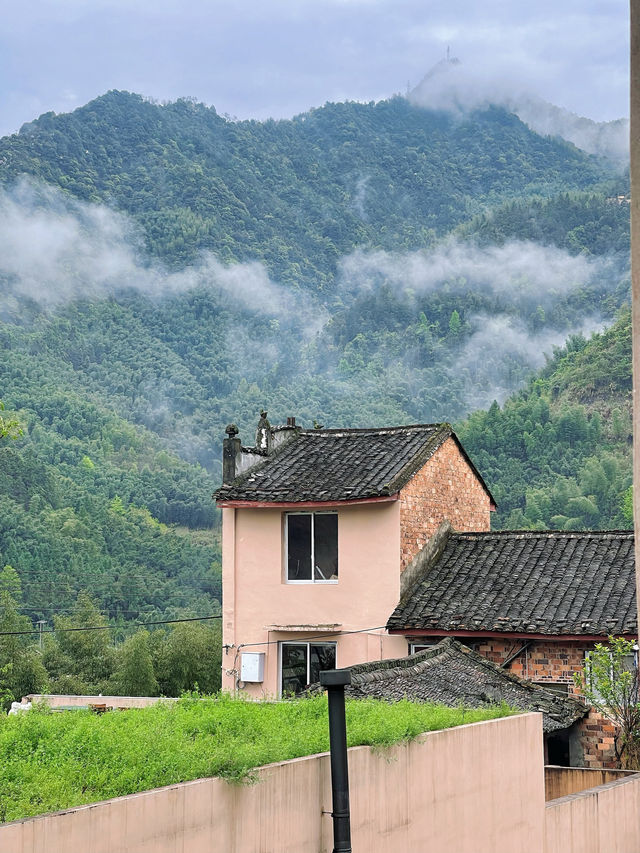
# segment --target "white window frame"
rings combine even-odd
[[[295,640],[283,640],[278,643],[278,697],[282,699],[283,691],[283,687],[282,682],[283,678],[282,665],[283,645],[293,645],[306,646],[307,650],[307,684],[309,684],[311,659],[310,658],[310,645],[330,645],[334,647],[335,651],[335,668],[338,668],[338,654],[337,649],[338,643],[334,641],[315,640],[311,641],[297,639]]]
[[[432,641],[434,642],[412,643],[409,644],[409,655],[415,654],[421,651],[424,651],[436,645],[439,640]],[[417,647],[420,647],[417,652],[416,649]]]
[[[284,574],[286,583],[295,585],[316,584],[337,584],[339,580],[339,525],[338,512],[334,510],[317,512],[311,511],[286,512],[285,516],[285,528],[284,532],[285,546]],[[338,578],[334,579],[315,579],[315,515],[335,515],[337,519],[336,542],[336,547],[338,558]],[[289,536],[288,532],[290,516],[302,516],[300,515],[311,516],[311,578],[298,580],[289,578],[289,555],[288,551],[289,541]]]

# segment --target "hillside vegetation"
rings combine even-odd
[[[622,507],[630,480],[628,319],[590,340],[591,332],[612,324],[628,304],[628,204],[617,199],[628,190],[628,179],[566,142],[539,136],[504,109],[493,108],[460,117],[416,108],[400,97],[372,104],[329,104],[285,122],[234,121],[188,99],[161,106],[129,93],[111,92],[68,115],[46,114],[0,144],[0,397],[24,434],[0,440],[0,566],[12,565],[20,581],[19,610],[31,621],[71,617],[83,590],[112,626],[220,612],[220,553],[211,494],[218,482],[225,424],[236,422],[247,444],[264,406],[275,424],[294,414],[303,425],[358,426],[451,420],[499,503],[498,526],[616,527],[628,522]],[[71,662],[39,674],[40,682],[72,678],[94,687],[116,677],[118,668],[107,652],[110,664],[94,677]],[[12,693],[25,683],[14,674],[4,675]],[[15,659],[0,654],[0,669]]]
[[[632,527],[630,499],[632,435],[631,391],[631,318],[626,311],[611,328],[589,340],[579,337],[571,338],[565,347],[557,351],[547,366],[525,389],[508,400],[501,409],[496,403],[487,411],[477,411],[458,426],[458,435],[492,489],[500,510],[494,525],[509,529],[564,529],[569,530]]]
[[[339,259],[358,246],[367,245],[392,250],[420,248],[490,204],[515,196],[556,193],[568,189],[584,189],[611,178],[611,170],[566,142],[537,135],[508,111],[495,107],[463,119],[414,107],[402,97],[363,105],[353,102],[330,104],[285,121],[229,121],[203,105],[186,99],[162,106],[126,92],[112,91],[68,115],[46,114],[0,142],[0,182],[6,185],[23,173],[35,176],[87,202],[106,202],[132,215],[141,224],[148,251],[175,265],[194,261],[197,250],[211,249],[224,263],[260,259],[279,282],[322,290],[331,285]]]

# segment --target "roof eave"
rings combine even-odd
[[[526,639],[580,641],[589,641],[600,642],[607,639],[611,632],[605,633],[559,633],[529,632],[516,629],[509,631],[501,631],[458,629],[424,629],[412,627],[394,628],[387,626],[387,630],[390,635],[402,635],[416,637],[447,637],[492,638]],[[627,632],[621,633],[613,632],[614,636],[632,640],[636,640],[637,632]]]
[[[230,500],[218,499],[216,505],[220,508],[244,508],[299,509],[325,508],[329,506],[347,506],[378,503],[387,503],[397,501],[399,497],[398,493],[393,494],[349,499],[329,499],[321,501],[274,501]]]

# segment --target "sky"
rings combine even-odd
[[[447,48],[467,66],[495,79],[514,81],[554,104],[599,121],[628,116],[628,0],[539,0],[526,4],[517,0],[337,0],[87,0],[0,0],[0,134],[12,133],[45,111],[69,112],[110,89],[126,89],[164,102],[188,95],[216,108],[219,113],[244,118],[290,117],[331,100],[379,100],[417,85],[425,73],[446,55]]]

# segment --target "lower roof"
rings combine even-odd
[[[356,698],[375,698],[393,701],[405,698],[415,701],[426,701],[471,708],[486,707],[504,702],[522,711],[539,711],[543,713],[543,727],[546,732],[567,728],[587,713],[587,707],[578,699],[547,690],[506,671],[484,657],[451,638],[447,638],[425,651],[403,658],[370,662],[350,667],[352,685],[345,688],[346,695]]]
[[[634,543],[633,533],[628,531],[584,532],[506,531],[489,533],[450,533],[445,545],[431,562],[427,562],[405,593],[387,623],[388,630],[409,633],[413,630],[507,633],[526,635],[583,636],[633,635],[637,633]]]

